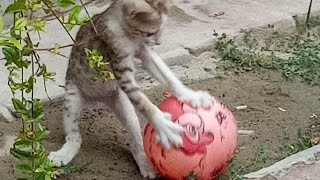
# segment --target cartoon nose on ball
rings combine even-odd
[[[236,122],[232,113],[226,106],[216,100],[213,106],[209,109],[201,108],[194,108],[188,104],[179,101],[174,97],[168,97],[158,106],[162,111],[170,113],[173,121],[181,125],[185,129],[181,134],[183,141],[181,148],[174,148],[166,151],[162,146],[154,141],[155,132],[151,124],[147,124],[144,131],[144,147],[149,161],[159,173],[160,175],[169,180],[183,180],[191,174],[196,176],[196,180],[203,180],[214,179],[226,169],[229,160],[234,153],[236,148],[238,136]]]

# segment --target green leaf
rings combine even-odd
[[[70,13],[68,19],[69,22],[74,20],[75,22],[77,20],[81,10],[80,6],[74,6],[74,7]]]
[[[3,22],[3,18],[4,17],[0,16],[0,36],[2,34],[3,30],[3,25],[4,27]]]
[[[32,160],[32,156],[31,152],[28,152],[21,150],[13,148],[11,148],[10,151],[11,154],[18,159],[23,160]]]
[[[26,9],[26,6],[24,1],[19,1],[17,2],[12,4],[7,7],[4,13],[4,14],[9,13],[19,12]]]
[[[49,130],[44,130],[44,131],[37,133],[36,138],[37,141],[40,141],[46,138],[50,132]]]
[[[27,172],[28,173],[32,172],[32,170],[33,170],[31,166],[27,164],[20,164],[16,166],[17,169],[23,172]]]
[[[26,90],[27,93],[30,93],[33,89],[34,85],[36,81],[37,80],[33,77],[35,76],[30,76],[27,82],[28,86],[28,88]]]
[[[51,180],[51,176],[48,174],[45,175],[45,180]]]
[[[20,19],[16,20],[14,27],[15,30],[20,30],[27,25],[28,21],[29,20],[25,17],[21,17]]]
[[[35,99],[33,102],[33,110],[34,110],[33,114],[33,118],[38,119],[39,119],[43,118],[44,114],[43,107],[39,99]]]
[[[15,142],[14,145],[17,149],[22,149],[20,150],[25,149],[32,148],[32,142],[29,140],[23,135],[21,139]]]
[[[59,0],[58,2],[58,6],[63,7],[69,7],[73,5],[75,5],[75,4],[74,0]]]
[[[73,29],[74,25],[69,23],[67,24],[65,24],[66,29],[69,31],[71,31]]]
[[[6,66],[12,63],[13,62],[17,63],[15,62],[20,61],[21,57],[20,52],[15,48],[8,47],[4,47],[2,50],[3,54],[4,54],[5,58],[7,61]]]
[[[46,21],[40,20],[36,20],[30,25],[35,29],[33,30],[40,31],[44,31],[45,25],[46,25]]]
[[[15,38],[11,37],[8,38],[8,39],[11,44],[12,42],[13,46],[16,46],[14,47],[19,48],[17,49],[21,51],[23,47],[22,46],[19,41]]]
[[[54,48],[54,52],[57,53],[58,53],[61,46],[59,43],[55,43]]]
[[[42,167],[40,167],[36,169],[35,172],[38,173],[45,172],[45,169]]]
[[[21,100],[20,102],[20,100],[16,98],[12,98],[12,102],[14,106],[15,110],[19,112],[20,111],[25,110],[25,108],[22,102]]]

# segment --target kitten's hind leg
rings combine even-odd
[[[62,148],[59,150],[55,152],[51,152],[48,157],[49,159],[58,163],[57,166],[60,166],[68,164],[74,157],[78,152],[80,148],[82,140],[79,130],[79,125],[81,110],[81,100],[82,98],[78,89],[75,85],[71,84],[70,84],[66,86],[66,90],[64,106],[64,113],[63,117],[64,127],[66,135],[66,141]]]
[[[115,100],[114,107],[115,112],[123,125],[124,125],[127,130],[128,134],[128,140],[130,143],[130,149],[133,156],[135,160],[139,167],[142,176],[145,177],[152,178],[152,179],[156,177],[156,175],[155,171],[151,167],[148,162],[145,152],[143,148],[143,142],[140,124],[137,115],[133,106],[127,95],[119,88],[118,93],[118,95]]]

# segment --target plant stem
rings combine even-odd
[[[22,65],[21,70],[21,83],[24,83],[24,69]],[[24,102],[24,91],[25,90],[21,89],[21,100],[23,104]],[[22,117],[21,119],[22,127],[22,131],[25,132],[25,123]],[[16,22],[16,16],[18,13],[19,12],[15,13],[14,14],[14,22]],[[21,37],[21,30],[19,30],[19,36]],[[22,39],[20,38],[19,43],[20,41],[20,45],[22,43]],[[23,15],[23,14],[21,11],[20,14],[21,18]],[[21,64],[23,60],[23,59],[21,56]]]
[[[312,0],[310,0],[308,11],[307,14],[306,25],[309,29],[310,24],[309,23],[310,16],[311,14],[312,4]]]
[[[72,40],[74,43],[75,41],[75,40],[70,33],[66,28],[63,23],[52,9],[44,0],[41,0],[51,12],[56,18],[63,27],[69,36]]]
[[[42,19],[48,21],[55,20],[56,18],[57,17],[52,17],[52,14],[48,14],[50,15],[43,16]],[[61,15],[64,15],[72,10],[73,9],[68,9],[68,10],[57,12]],[[83,4],[81,7],[82,9],[82,7],[91,3],[96,0],[92,0],[90,1],[89,1]]]
[[[91,18],[90,19],[90,15],[88,11],[87,10],[87,9],[84,4],[82,0],[80,0],[81,4],[83,7],[85,11],[89,18],[89,20],[96,34],[98,34],[98,32]]]

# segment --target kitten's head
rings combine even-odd
[[[124,17],[127,28],[128,33],[134,37],[140,39],[144,42],[148,44],[158,44],[159,35],[162,22],[162,13],[156,10],[148,3],[144,0],[126,0],[123,9]]]

